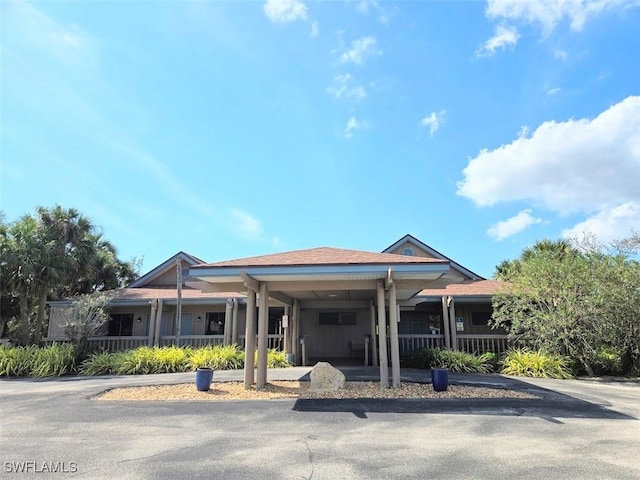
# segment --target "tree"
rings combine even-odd
[[[531,347],[568,355],[581,364],[588,374],[593,375],[602,361],[603,352],[613,352],[621,356],[627,369],[640,366],[640,264],[630,256],[629,252],[599,244],[589,237],[566,246],[556,242],[545,242],[543,248],[534,247],[503,271],[509,283],[507,289],[493,298],[494,311],[492,325],[506,327],[512,339]],[[622,245],[633,245],[633,241],[628,239]]]
[[[74,209],[66,209],[57,205],[52,208],[37,207],[35,214],[27,214],[9,225],[0,217],[0,273],[3,304],[13,305],[13,309],[1,309],[4,329],[11,318],[16,319],[19,326],[19,336],[22,344],[39,343],[45,321],[47,300],[121,287],[137,277],[137,267],[135,261],[127,262],[118,259],[116,250],[111,243],[103,239],[89,219]]]
[[[77,297],[64,313],[66,320],[63,326],[65,334],[76,347],[76,356],[83,359],[89,351],[89,344],[88,339],[96,334],[109,318],[107,310],[107,306],[114,296],[113,292],[96,292]]]

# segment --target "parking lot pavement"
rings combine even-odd
[[[227,479],[268,478],[347,479],[408,478],[575,479],[579,478],[640,479],[638,452],[640,448],[640,384],[518,379],[496,375],[455,379],[461,383],[473,381],[534,390],[542,393],[542,400],[397,400],[321,401],[297,400],[209,402],[107,402],[88,399],[92,394],[114,386],[193,381],[193,374],[127,377],[76,378],[43,380],[0,380],[0,478],[124,478],[131,479],[216,478]],[[302,377],[309,371],[289,369],[286,375]],[[218,379],[235,374],[217,372]],[[57,473],[42,471],[57,469]]]

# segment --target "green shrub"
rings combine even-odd
[[[267,368],[282,368],[291,367],[290,363],[286,360],[286,352],[281,351],[273,349],[269,349],[267,355]]]
[[[28,376],[35,377],[46,377],[67,375],[75,372],[76,362],[76,349],[74,345],[68,344],[55,344],[34,349],[31,361],[31,369]]]
[[[403,366],[411,368],[427,369],[432,367],[443,368],[447,368],[452,372],[479,373],[487,373],[492,371],[492,363],[495,357],[493,353],[488,352],[481,355],[477,355],[464,352],[444,349],[432,349],[424,348],[411,351],[403,360]]]
[[[95,376],[98,375],[109,375],[117,373],[118,366],[121,362],[120,356],[126,352],[118,352],[114,353],[104,352],[99,352],[92,355],[82,363],[79,370],[81,375]]]
[[[34,356],[37,349],[35,346],[23,347],[18,347],[0,346],[0,376],[13,377],[26,376],[30,373]]]
[[[76,352],[75,347],[69,344],[54,344],[44,347],[31,346],[23,347],[10,347],[4,346],[0,347],[0,376],[15,377],[21,376],[42,377],[60,376],[75,372],[76,358]]]
[[[599,375],[621,375],[623,372],[623,356],[619,349],[609,346],[600,346],[597,350],[594,368]]]
[[[540,351],[531,351],[523,349],[515,349],[507,351],[501,362],[502,366],[500,373],[510,375],[546,378],[571,378],[572,376],[568,366],[568,359],[557,355],[544,353]]]
[[[207,367],[216,370],[225,370],[242,368],[244,364],[244,353],[236,344],[223,346],[224,345],[207,346],[193,350],[189,360],[190,369],[194,370],[199,367]]]

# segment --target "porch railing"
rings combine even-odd
[[[105,350],[110,352],[133,349],[142,346],[148,345],[149,340],[149,336],[122,336],[118,337],[91,337],[88,339],[90,347],[93,348]]]
[[[267,334],[267,341],[268,349],[282,350],[284,346],[284,336],[280,334]],[[238,339],[238,344],[243,350],[245,347],[245,341],[246,335],[240,335]],[[256,334],[256,347],[257,349],[258,339]]]
[[[481,354],[487,352],[492,352],[499,355],[509,348],[508,335],[492,334],[494,335],[480,334],[476,335],[470,334],[457,334],[457,349],[470,353]]]
[[[444,348],[444,334],[398,334],[400,355],[405,355],[414,350],[424,348]]]
[[[194,348],[198,348],[210,345],[224,344],[224,335],[181,335],[178,342],[175,335],[170,336],[161,336],[159,344],[161,346],[173,346],[171,345],[189,346]]]

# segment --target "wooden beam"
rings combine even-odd
[[[388,388],[389,386],[387,349],[386,332],[386,322],[385,299],[383,284],[383,281],[379,281],[377,285],[377,297],[378,319],[378,326],[379,348],[380,356],[379,360],[380,378],[380,384],[382,388]]]
[[[389,289],[389,322],[391,355],[392,375],[392,385],[395,389],[400,387],[400,365],[399,348],[398,325],[398,311],[396,293],[396,285],[392,282]]]
[[[256,292],[249,289],[247,293],[246,324],[245,333],[245,353],[244,376],[244,386],[247,390],[251,389],[254,381],[254,361],[256,337]]]
[[[244,272],[241,272],[240,275],[243,281],[245,287],[249,288],[252,290],[257,292],[259,289],[259,282],[255,279],[249,275]]]
[[[265,386],[267,382],[267,361],[268,339],[268,296],[269,298],[267,282],[260,282],[259,295],[258,335],[258,358],[256,382],[256,388],[261,391]]]

